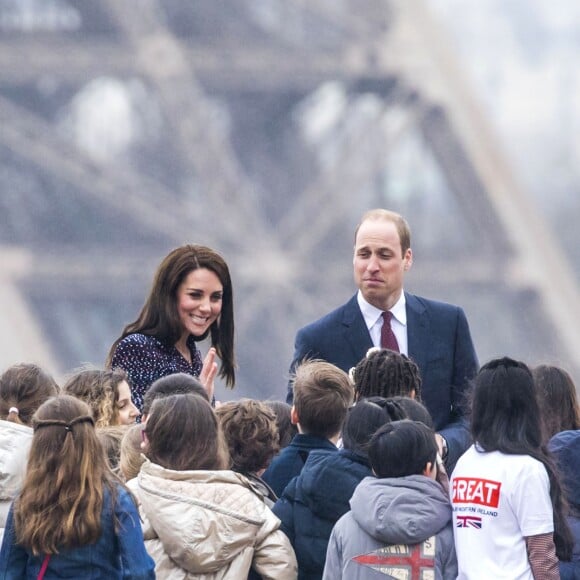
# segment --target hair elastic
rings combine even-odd
[[[89,422],[94,425],[94,419],[90,416],[82,416],[74,419],[68,423],[58,420],[42,420],[37,423],[34,428],[36,430],[43,427],[54,426],[63,426],[66,432],[72,432],[72,428],[75,424],[83,422]]]
[[[9,408],[9,414],[15,413],[13,414],[19,415],[19,410],[18,408],[13,406]]]

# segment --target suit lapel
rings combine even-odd
[[[422,371],[425,367],[429,350],[430,323],[425,307],[414,295],[405,293],[406,304],[407,322],[408,355],[415,362]]]
[[[350,346],[353,354],[354,359],[358,362],[365,356],[368,349],[373,346],[369,332],[361,312],[355,295],[345,306],[342,323],[345,340]]]

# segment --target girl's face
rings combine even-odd
[[[118,424],[123,425],[127,425],[134,424],[139,415],[139,411],[133,403],[131,397],[130,387],[126,381],[122,381],[117,385],[118,395],[117,407],[118,415]]]
[[[190,272],[178,288],[176,297],[178,314],[184,331],[184,335],[203,336],[220,315],[222,307],[223,289],[221,281],[214,272],[205,268],[199,268]]]

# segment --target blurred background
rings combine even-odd
[[[567,0],[482,0],[478,3],[443,0],[0,0],[0,368],[22,361],[35,361],[60,377],[86,361],[102,367],[110,345],[143,304],[156,267],[168,250],[187,242],[214,246],[229,262],[234,282],[239,377],[235,392],[218,391],[220,399],[243,397],[284,398],[295,330],[344,302],[355,290],[351,274],[353,231],[363,211],[380,206],[404,213],[413,231],[414,264],[405,284],[410,291],[464,306],[481,361],[504,353],[532,364],[553,363],[568,369],[578,384],[580,364],[580,195],[580,4]]]

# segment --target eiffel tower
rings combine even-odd
[[[354,292],[351,269],[352,233],[361,213],[372,207],[389,207],[407,216],[413,229],[415,264],[407,280],[411,291],[464,306],[481,360],[506,353],[531,363],[550,362],[562,365],[579,377],[580,303],[576,279],[548,227],[512,173],[439,24],[432,19],[423,0],[238,0],[234,2],[210,0],[24,0],[0,3],[0,184],[0,321],[2,328],[1,368],[21,360],[35,360],[59,376],[86,361],[101,366],[110,345],[125,324],[136,317],[158,263],[169,249],[186,242],[210,245],[222,253],[233,271],[240,385],[231,396],[283,398],[295,330],[338,305]]]

